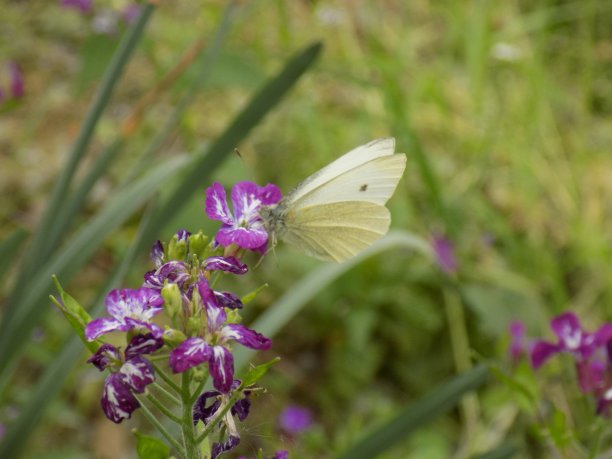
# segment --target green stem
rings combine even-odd
[[[150,392],[146,394],[147,399],[161,412],[167,417],[174,422],[181,425],[182,419],[177,416],[160,401]]]
[[[182,417],[181,426],[186,459],[200,459],[198,444],[196,441],[193,423],[192,405],[190,387],[190,371],[186,371],[181,374],[182,380]]]
[[[242,384],[234,393],[230,398],[227,404],[223,406],[223,407],[208,424],[201,434],[196,439],[197,444],[200,444],[212,431],[217,426],[219,422],[231,408],[237,400],[242,394]]]
[[[177,393],[175,394],[180,394],[182,393],[182,389],[173,381],[171,377],[166,374],[161,368],[152,361],[151,362],[151,363],[156,373],[156,375],[159,375],[164,381],[169,386]]]
[[[139,401],[144,415],[148,420],[164,437],[181,456],[186,457],[183,447],[180,444],[174,437],[160,422],[143,402],[143,396],[138,394],[133,394]]]
[[[200,395],[208,379],[209,378],[204,378],[197,387],[192,396],[191,401],[192,405],[194,404]]]
[[[180,405],[181,401],[171,393],[158,383],[155,382],[151,384],[154,387],[165,397],[176,405]]]

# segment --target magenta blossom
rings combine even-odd
[[[570,312],[567,312],[552,319],[551,324],[551,328],[553,332],[558,338],[557,343],[551,343],[543,340],[535,342],[531,352],[531,358],[533,367],[537,369],[542,365],[552,356],[558,353],[565,352],[572,353],[576,358],[578,362],[588,360],[593,354],[598,347],[605,346],[612,337],[612,324],[605,324],[594,333],[589,333],[582,329],[580,322],[576,315]]]
[[[266,350],[271,347],[272,341],[264,336],[240,324],[226,324],[227,317],[224,308],[220,306],[216,295],[210,288],[206,280],[202,278],[198,284],[198,290],[207,318],[207,329],[204,334],[204,338],[198,337],[192,337],[187,339],[170,353],[170,366],[175,373],[183,372],[195,366],[208,362],[215,389],[225,393],[229,392],[233,381],[234,371],[233,356],[227,346],[232,341],[236,341],[245,346],[253,349]]]
[[[154,290],[147,288],[141,288],[137,290],[128,289],[114,290],[107,295],[105,302],[107,311],[110,316],[94,319],[85,326],[85,335],[88,341],[92,341],[103,335],[113,331],[128,331],[136,328],[148,330],[157,337],[161,337],[162,331],[160,327],[151,322],[151,318],[163,310],[161,306],[162,300]]]
[[[136,335],[127,346],[123,358],[117,348],[109,344],[103,344],[98,350],[88,361],[101,371],[110,368],[112,373],[105,380],[101,404],[103,410],[107,418],[116,423],[120,423],[125,419],[130,418],[132,413],[141,405],[132,393],[143,393],[147,385],[151,384],[155,379],[154,369],[149,361],[142,355],[154,353],[164,345],[162,340],[150,333],[146,335]]]
[[[432,246],[436,259],[437,264],[442,271],[447,274],[453,274],[457,272],[457,263],[452,242],[447,238],[440,234],[435,234],[432,239]]]
[[[283,410],[279,417],[279,424],[281,429],[285,432],[294,435],[298,434],[309,428],[312,423],[312,413],[306,408],[295,405],[290,405]]]
[[[216,236],[216,242],[225,247],[234,244],[244,249],[264,251],[268,241],[268,235],[265,229],[264,224],[259,214],[260,207],[276,204],[281,200],[282,196],[280,189],[275,185],[271,184],[261,187],[252,182],[245,181],[237,183],[232,189],[231,196],[233,211],[233,215],[228,208],[225,189],[220,183],[215,183],[206,190],[206,199],[205,210],[209,218],[220,221],[223,223]]]

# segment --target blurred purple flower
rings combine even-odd
[[[16,62],[12,61],[8,63],[9,74],[10,76],[10,82],[11,94],[14,99],[22,98],[24,94],[24,80],[22,72],[20,66]]]
[[[566,312],[552,319],[550,324],[553,332],[558,338],[557,343],[552,343],[542,340],[535,342],[531,352],[531,358],[533,367],[537,369],[546,362],[549,358],[558,353],[564,352],[568,352],[574,355],[578,362],[585,361],[592,355],[599,346],[605,346],[612,337],[612,324],[605,324],[594,333],[590,333],[583,330],[578,318],[573,312]]]
[[[60,6],[67,8],[76,9],[83,13],[90,13],[93,9],[93,0],[60,0]]]
[[[457,272],[457,263],[452,242],[441,234],[435,234],[432,239],[432,245],[438,266],[445,274],[453,274]]]
[[[309,428],[312,423],[312,416],[311,411],[306,408],[295,405],[290,405],[283,410],[279,417],[279,425],[281,429],[287,433],[294,435],[298,434]]]
[[[125,6],[122,12],[123,19],[127,24],[131,24],[137,20],[141,12],[141,5],[137,3],[133,2]]]
[[[530,342],[527,341],[525,332],[526,330],[525,325],[521,321],[517,320],[511,323],[509,327],[509,331],[511,339],[509,349],[510,358],[514,363],[518,362],[523,355],[528,355],[532,346]]]

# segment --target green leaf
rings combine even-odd
[[[137,440],[136,447],[139,459],[168,459],[170,452],[170,448],[162,441],[158,438],[143,434],[134,429],[133,432]]]
[[[375,457],[390,448],[397,443],[404,440],[412,433],[434,419],[451,410],[459,402],[463,395],[481,386],[487,380],[488,370],[486,366],[480,365],[465,373],[454,378],[443,386],[431,392],[420,400],[402,410],[392,419],[375,429],[343,453],[339,455],[336,459],[370,459]]]
[[[271,366],[277,363],[281,360],[279,356],[269,361],[269,362],[252,367],[248,370],[246,374],[242,376],[242,383],[243,387],[247,387],[253,385],[263,377],[267,372]]]
[[[64,291],[56,276],[52,276],[53,280],[60,295],[61,301],[58,301],[54,296],[50,296],[51,301],[58,307],[72,327],[76,332],[90,352],[95,353],[99,346],[96,342],[91,342],[86,339],[84,332],[85,326],[91,321],[91,317],[83,307],[71,296]]]
[[[548,431],[550,435],[550,437],[558,448],[563,449],[568,446],[572,438],[572,433],[570,428],[568,427],[566,415],[560,409],[555,409],[551,418]]]
[[[243,296],[240,301],[245,305],[249,303],[255,299],[258,294],[269,286],[269,285],[267,282],[256,289]]]

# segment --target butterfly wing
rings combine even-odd
[[[329,202],[329,199],[334,199],[339,202],[347,194],[353,194],[353,200],[370,200],[375,203],[383,199],[385,203],[393,191],[392,189],[388,194],[373,184],[369,187],[370,182],[377,178],[376,174],[380,174],[381,179],[390,173],[397,175],[399,163],[405,162],[405,155],[394,155],[395,141],[392,137],[373,141],[358,147],[345,154],[327,166],[310,176],[288,193],[284,200],[287,206],[292,206],[301,201],[305,205],[315,202]],[[358,186],[367,185],[359,199],[355,199],[354,188],[344,189],[348,177],[353,178],[352,182]],[[383,194],[375,199],[379,200],[363,199],[378,194]],[[330,190],[334,193],[344,191],[344,195],[331,195]],[[396,184],[403,171],[403,166],[397,178]],[[382,160],[382,158],[394,158],[393,160]],[[368,167],[367,164],[376,161]],[[331,186],[333,181],[337,186]],[[395,168],[394,172],[390,170]]]
[[[390,222],[390,215],[388,209],[381,205],[363,201],[350,201],[348,202],[338,202],[302,207],[297,211],[293,209],[288,210],[284,217],[284,230],[281,238],[286,242],[301,249],[310,255],[322,260],[332,260],[340,262],[352,257],[373,243],[387,232]]]

